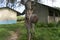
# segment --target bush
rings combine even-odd
[[[48,27],[56,27],[56,23],[48,23],[48,25],[47,23]]]
[[[56,26],[60,26],[60,21],[58,21]]]
[[[58,21],[58,24],[60,24],[60,21]]]
[[[47,27],[47,24],[46,23],[42,23],[38,22],[36,25],[36,27]]]
[[[31,39],[36,40],[60,40],[60,28],[59,30],[60,26],[58,29],[58,27],[54,28],[56,24],[57,23],[51,23],[47,24],[38,22],[36,25],[35,29],[35,33],[33,34],[33,38]],[[27,31],[25,26],[23,22],[20,22],[16,24],[3,25],[0,25],[0,40],[6,40],[4,39],[8,38],[9,34],[10,36],[9,31],[15,31],[18,27],[20,30],[20,32],[18,40],[27,40]],[[47,27],[53,27],[53,29],[49,28]],[[45,27],[46,27],[46,28],[45,29]]]
[[[17,21],[24,21],[25,17],[21,16],[18,16],[17,19]]]

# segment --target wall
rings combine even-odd
[[[41,22],[47,23],[48,21],[48,14],[49,12],[47,7],[39,4],[37,4],[35,9],[34,12],[35,13],[38,15],[40,23]],[[38,5],[39,5],[39,6],[38,7]]]
[[[48,16],[48,23],[55,22],[54,19],[54,17],[52,16]]]
[[[7,24],[16,23],[17,17],[17,13],[11,10],[6,8],[7,9],[3,8],[5,9],[0,9],[0,24]]]
[[[50,12],[48,18],[48,23],[55,22],[56,22],[60,21],[60,11],[55,9],[51,9],[50,7]]]
[[[55,22],[56,22],[60,21],[60,17],[55,17],[55,21],[54,22],[54,17],[52,16],[48,16],[48,23]]]

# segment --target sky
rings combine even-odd
[[[59,7],[60,9],[60,0],[42,0],[40,1],[38,0],[38,2],[52,7]],[[24,9],[25,11],[25,6],[22,4],[18,2],[21,2],[21,0],[15,0],[15,3],[13,7],[12,8],[13,9],[21,13],[23,13]],[[5,0],[0,0],[0,9],[2,7],[6,7],[6,5],[7,1]],[[11,8],[12,4],[10,3],[9,2],[8,7],[10,7]],[[53,2],[52,3],[52,1],[53,1]],[[19,6],[19,4],[20,4],[20,5]]]
[[[55,1],[53,5],[57,7],[60,7],[60,0],[56,0],[56,3]]]
[[[41,0],[41,3],[52,7],[59,7],[60,9],[60,0]],[[38,2],[39,2],[39,1],[38,0]],[[52,3],[52,1],[53,1],[53,2]]]

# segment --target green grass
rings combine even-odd
[[[19,28],[20,30],[20,34],[21,32],[20,36],[23,37],[25,37],[23,35],[27,33],[26,30],[26,28],[24,22],[19,22],[15,24],[8,24],[0,25],[0,40],[6,40],[6,37],[7,39],[9,35],[10,37],[9,31],[17,31],[15,30]],[[19,37],[19,39],[20,39],[20,38]]]
[[[32,40],[60,40],[60,26],[54,27],[48,27],[44,26],[46,27],[41,27],[38,25],[36,26],[35,27],[35,33],[33,37],[34,39]],[[4,25],[0,25],[0,40],[5,40],[10,36],[9,31],[14,31],[19,28],[20,30],[20,32],[18,40],[27,40],[27,32],[26,27],[24,21],[20,22],[15,23],[17,24],[10,24]],[[38,26],[39,26],[39,27],[38,28]]]

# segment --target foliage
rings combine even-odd
[[[55,27],[56,25],[56,23],[52,22],[53,23],[48,23],[48,27]]]
[[[56,26],[60,26],[60,22],[59,20]]]
[[[41,24],[41,23],[38,23],[36,24],[37,26],[35,27],[35,34],[34,37],[35,39],[34,40],[60,40],[59,35],[60,35],[60,26],[57,26],[57,23],[54,23],[54,22],[53,23],[44,24],[44,23]],[[43,24],[43,25],[42,24]],[[42,26],[41,26],[42,25]],[[45,26],[46,25],[46,26]]]
[[[40,27],[47,27],[47,24],[46,23],[42,23],[38,22],[38,24],[37,22],[35,26]]]
[[[18,16],[17,19],[17,21],[24,21],[25,17],[23,16]]]
[[[10,35],[8,31],[9,30],[3,29],[5,28],[0,28],[0,40],[7,40],[8,36]]]
[[[16,1],[14,0],[10,0],[11,3],[14,3]]]
[[[35,28],[35,33],[34,33],[32,40],[60,40],[60,26],[56,26],[55,28],[54,25],[58,25],[54,23],[49,23],[50,24],[40,23],[40,22],[37,23],[34,28]],[[5,40],[9,36],[9,31],[14,31],[18,28],[20,29],[20,34],[19,34],[19,37],[18,40],[27,40],[27,30],[26,30],[25,23],[24,22],[19,22],[15,24],[0,25],[0,40]],[[50,25],[52,25],[50,26]],[[51,27],[51,26],[53,26]],[[45,26],[46,25],[46,26]]]

